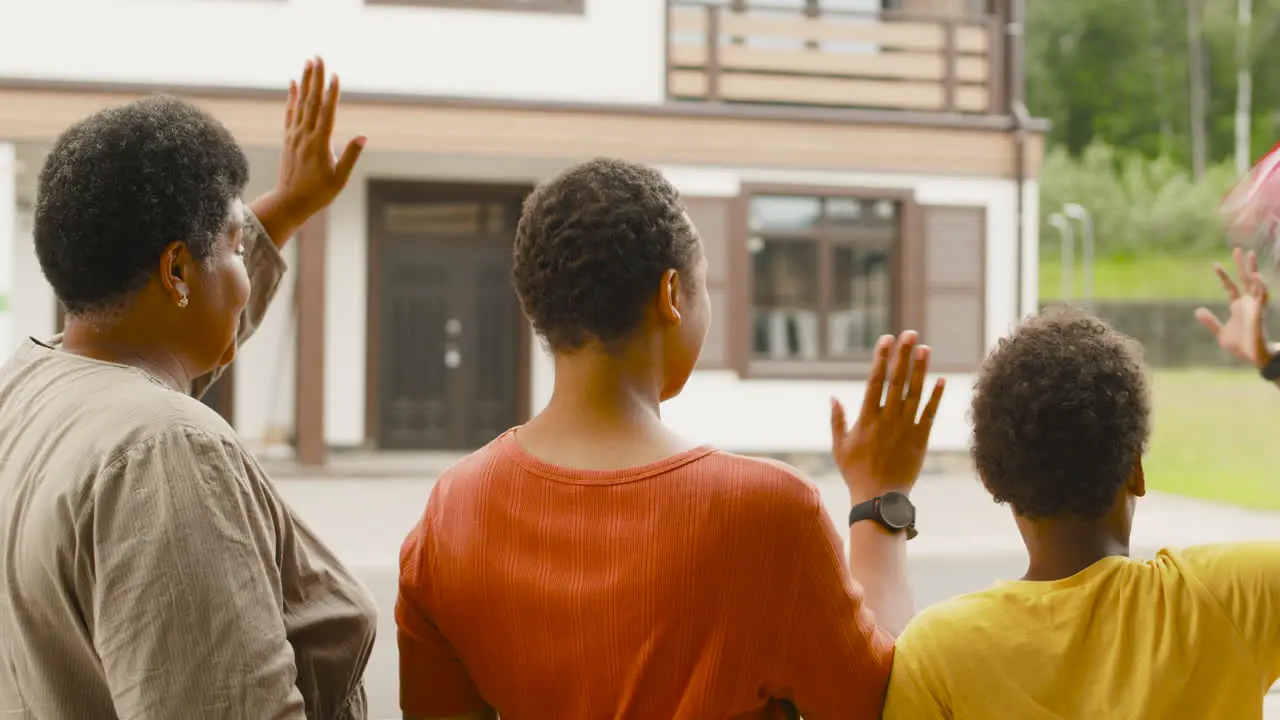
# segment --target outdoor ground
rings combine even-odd
[[[305,521],[367,585],[377,599],[380,614],[378,636],[366,675],[371,718],[397,718],[397,655],[393,614],[397,575],[396,561],[401,540],[420,516],[434,481],[427,462],[418,462],[418,471],[395,477],[386,474],[387,469],[409,469],[392,456],[378,462],[388,467],[366,468],[367,476],[311,478],[272,472],[283,495]],[[920,534],[909,546],[909,571],[918,606],[925,607],[955,595],[984,588],[996,580],[1017,578],[1025,569],[1025,553],[1008,510],[993,503],[974,477],[962,475],[932,475],[922,478],[912,496],[918,507]],[[1150,557],[1158,548],[1211,542],[1275,538],[1279,516],[1155,493],[1141,501],[1135,522],[1132,551],[1135,556]],[[847,493],[837,478],[817,478],[828,511],[837,519],[847,512]],[[1276,695],[1277,707],[1269,707],[1265,720],[1280,720],[1280,695]],[[848,538],[843,523],[836,523],[837,531]]]
[[[1257,375],[1248,370],[1161,370],[1153,372],[1154,438],[1145,465],[1150,488],[1261,509],[1280,510],[1280,393],[1258,380]],[[1134,261],[1103,260],[1095,266],[1094,296],[1099,299],[1150,299],[1161,298],[1221,300],[1221,289],[1211,272],[1214,260],[1230,262],[1225,252],[1213,257],[1148,256]],[[1041,299],[1046,301],[1061,298],[1061,266],[1054,257],[1044,257],[1040,267]],[[1075,280],[1078,298],[1082,280],[1077,268]]]
[[[1280,391],[1266,385],[1248,370],[1166,370],[1153,373],[1154,424],[1152,445],[1144,463],[1149,488],[1236,504],[1257,509],[1280,510]]]

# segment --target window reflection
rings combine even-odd
[[[756,232],[810,230],[816,227],[822,212],[821,200],[817,198],[784,196],[763,196],[754,198],[751,202],[751,229]]]
[[[813,281],[819,270],[817,242],[796,240],[770,240],[757,238],[752,255],[753,354],[773,360],[798,359],[817,359],[819,352],[818,287]]]
[[[842,360],[868,357],[880,335],[894,332],[895,253],[901,232],[902,208],[898,200],[870,197],[831,197],[767,196],[753,198],[751,205],[751,234],[747,241],[751,262],[751,356],[765,360]]]
[[[854,245],[833,246],[832,273],[833,277],[832,304],[827,317],[828,329],[827,335],[828,355],[835,357],[868,356],[873,349],[877,338],[892,331],[891,309],[892,285],[889,247],[861,247]]]

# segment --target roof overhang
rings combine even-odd
[[[570,159],[609,155],[657,164],[670,164],[958,175],[1014,178],[1019,134],[1011,117],[706,104],[624,105],[503,101],[347,92],[339,118],[338,134],[365,133],[378,151],[443,153],[480,157],[516,157]],[[48,143],[72,123],[98,110],[161,91],[178,95],[200,104],[225,123],[246,147],[274,148],[280,145],[284,99],[281,93],[244,88],[183,87],[0,79],[0,140]],[[1034,178],[1040,169],[1046,123],[1036,120],[1021,132],[1027,178]]]

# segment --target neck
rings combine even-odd
[[[104,326],[98,326],[84,318],[68,316],[62,338],[61,349],[70,353],[99,360],[136,367],[151,375],[157,380],[177,391],[186,392],[190,386],[190,377],[182,361],[171,352],[155,344],[156,331],[153,326],[148,330],[126,317]]]
[[[1120,530],[1114,518],[1107,517],[1097,520],[1053,519],[1033,522],[1020,520],[1019,524],[1030,555],[1030,562],[1024,580],[1046,581],[1062,579],[1074,575],[1104,558],[1117,556],[1129,557],[1129,534],[1127,530]]]
[[[558,422],[589,428],[595,433],[615,431],[629,432],[639,429],[660,426],[660,382],[654,379],[644,363],[632,362],[626,353],[616,355],[596,350],[584,350],[573,354],[556,354],[555,359],[555,381],[552,397],[540,416],[554,419]]]

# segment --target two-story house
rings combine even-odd
[[[338,140],[362,131],[371,142],[347,191],[288,248],[291,268],[280,300],[211,401],[255,444],[294,444],[302,461],[321,462],[330,448],[470,450],[531,415],[549,397],[553,369],[520,314],[509,280],[510,242],[522,198],[534,184],[579,160],[610,154],[655,164],[679,187],[707,246],[715,320],[696,376],[664,414],[679,431],[728,449],[759,452],[822,452],[829,446],[828,396],[858,398],[876,336],[901,328],[919,328],[951,382],[933,437],[937,450],[965,449],[969,375],[995,340],[1036,303],[1038,177],[1044,127],[1022,109],[1020,0],[114,0],[43,0],[6,4],[0,14],[7,38],[0,45],[0,347],[6,355],[24,335],[52,335],[60,322],[55,300],[38,269],[29,232],[36,176],[51,141],[70,123],[105,106],[159,91],[183,94],[220,117],[249,150],[254,174],[250,196],[274,183],[286,84],[308,56],[321,53],[345,84]]]

